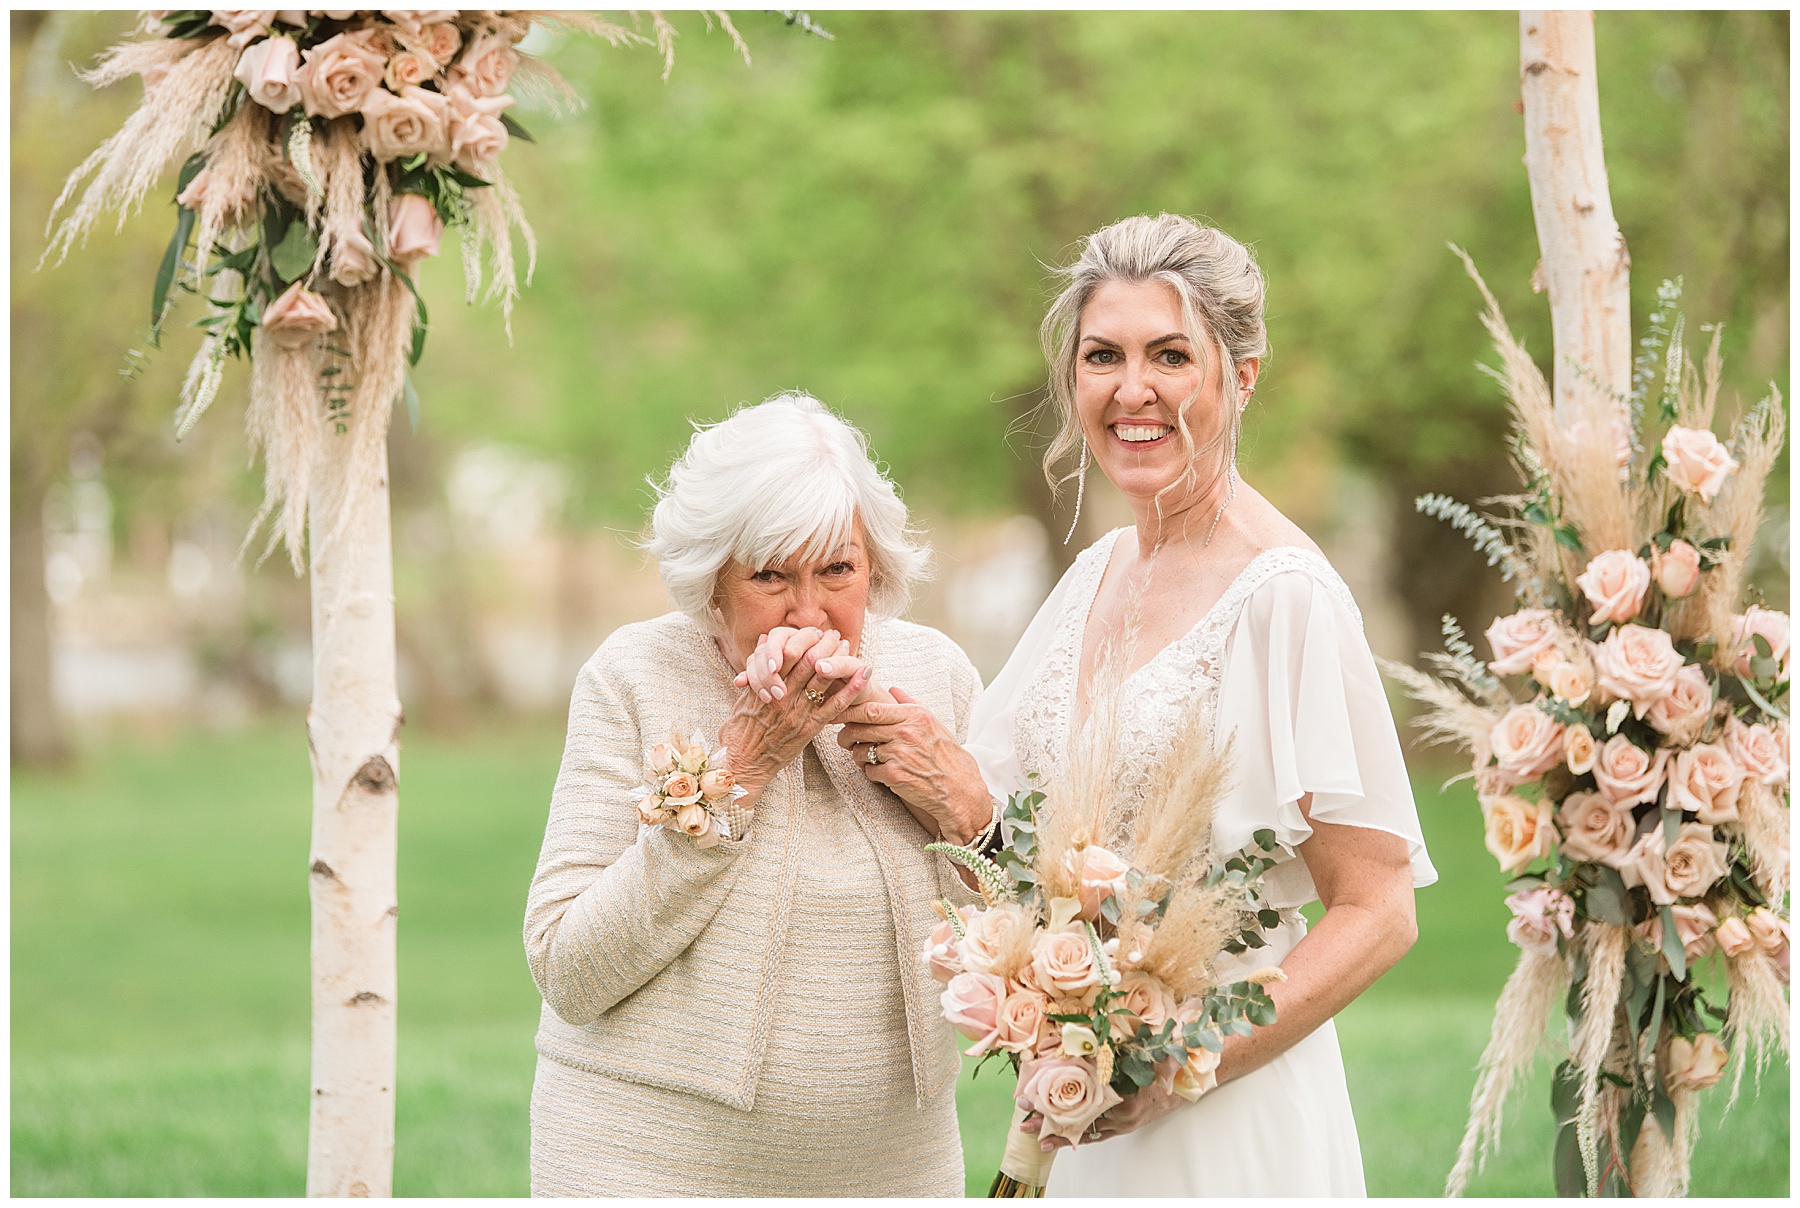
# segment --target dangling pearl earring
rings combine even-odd
[[[1069,531],[1064,540],[1065,546],[1069,543],[1078,524],[1084,494],[1085,480],[1089,462],[1089,447],[1083,434],[1081,460],[1078,478],[1077,496],[1074,515]]]

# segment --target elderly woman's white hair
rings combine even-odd
[[[655,484],[658,496],[645,549],[658,560],[658,570],[676,606],[705,631],[717,636],[723,620],[714,603],[719,572],[732,560],[760,571],[800,553],[809,558],[824,557],[851,537],[856,520],[862,523],[871,578],[870,613],[893,617],[906,609],[912,585],[926,574],[930,552],[907,526],[907,511],[894,486],[871,459],[864,435],[809,395],[786,392],[740,410],[715,426],[699,428],[663,484]]]

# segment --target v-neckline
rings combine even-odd
[[[1071,677],[1070,697],[1065,715],[1067,726],[1066,741],[1078,733],[1077,710],[1081,710],[1080,725],[1085,725],[1088,717],[1082,674],[1086,647],[1086,633],[1098,595],[1118,540],[1122,534],[1132,531],[1128,526],[1112,531],[1097,574],[1087,589],[1085,601],[1081,602],[1079,621],[1075,631],[1074,671]],[[1261,549],[1241,568],[1216,599],[1189,628],[1171,640],[1121,680],[1121,689],[1158,661],[1171,649],[1183,643],[1217,613],[1252,569],[1270,555],[1287,550],[1314,553],[1305,546],[1278,545]]]

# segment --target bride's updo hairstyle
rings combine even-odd
[[[1197,395],[1183,401],[1175,421],[1192,473],[1200,455],[1236,438],[1243,405],[1235,369],[1241,360],[1266,356],[1267,340],[1263,314],[1265,279],[1249,248],[1225,233],[1182,216],[1166,214],[1125,218],[1083,238],[1076,261],[1056,272],[1063,286],[1041,325],[1040,336],[1049,369],[1047,406],[1054,409],[1060,425],[1044,456],[1044,471],[1054,490],[1081,472],[1081,462],[1058,479],[1054,466],[1082,445],[1082,433],[1074,399],[1081,314],[1099,286],[1116,280],[1135,284],[1158,280],[1171,286],[1180,298],[1184,327],[1200,361],[1203,385],[1215,354],[1223,368],[1222,385],[1229,418],[1216,440],[1199,450],[1186,424],[1185,411]]]

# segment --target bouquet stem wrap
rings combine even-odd
[[[989,1198],[1041,1198],[1057,1151],[1044,1151],[1036,1134],[1023,1132],[1020,1128],[1027,1112],[1016,1108],[1009,1130],[1000,1166],[989,1192]]]

